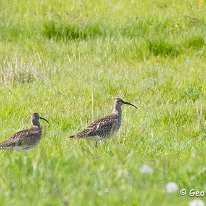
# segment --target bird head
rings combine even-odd
[[[32,123],[37,122],[41,119],[45,121],[49,124],[48,120],[47,120],[39,115],[38,113],[33,113],[32,116]]]
[[[135,107],[136,109],[138,108],[134,105],[121,99],[122,98],[117,98],[115,101],[115,105],[121,106],[121,105],[125,104]]]

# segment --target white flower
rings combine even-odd
[[[153,172],[153,168],[147,165],[144,165],[140,168],[140,172],[143,173],[148,174],[152,174]]]
[[[204,202],[201,200],[193,200],[189,202],[189,206],[205,206]]]
[[[166,192],[169,193],[173,193],[177,191],[178,189],[178,185],[174,182],[170,182],[166,184]]]

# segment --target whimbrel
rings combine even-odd
[[[74,135],[69,137],[69,138],[73,139],[74,138],[82,138],[95,140],[96,142],[100,140],[104,140],[103,141],[110,137],[114,135],[118,132],[121,125],[121,121],[122,111],[121,106],[124,104],[130,105],[136,108],[138,108],[136,106],[130,103],[124,101],[120,98],[115,99],[114,110],[112,114],[99,119],[93,122],[92,124],[82,131]]]
[[[10,138],[0,143],[0,149],[20,150],[26,150],[30,149],[38,144],[41,138],[42,134],[42,129],[40,124],[39,121],[41,119],[49,123],[45,118],[41,117],[40,117],[38,113],[33,113],[31,120],[32,121],[32,125],[30,129],[20,131],[15,134]]]

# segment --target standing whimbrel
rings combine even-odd
[[[95,140],[96,142],[99,140],[105,140],[111,136],[116,134],[118,132],[121,125],[121,115],[122,111],[121,106],[124,104],[130,105],[136,108],[138,108],[136,106],[130,103],[124,101],[120,98],[115,99],[114,110],[112,114],[105,117],[99,119],[93,122],[92,124],[82,131],[74,135],[69,137],[69,138],[73,139],[74,138],[82,138]]]
[[[42,117],[40,117],[38,113],[33,113],[31,120],[32,121],[32,125],[30,129],[20,131],[15,134],[10,138],[0,143],[0,149],[4,149],[19,150],[26,150],[30,149],[38,144],[41,138],[42,134],[42,129],[40,124],[39,121],[41,119],[49,123],[47,120]]]

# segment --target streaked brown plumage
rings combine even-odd
[[[48,122],[47,120],[42,117],[40,117],[38,113],[34,113],[32,116],[32,125],[30,129],[20,131],[15,134],[10,138],[0,143],[0,149],[4,149],[19,150],[27,150],[32,148],[38,144],[41,138],[42,134],[42,130],[39,120],[42,119],[47,122]]]
[[[118,132],[121,125],[121,107],[123,104],[127,104],[137,108],[136,106],[130,103],[126,102],[119,98],[115,99],[114,110],[112,114],[97,120],[92,123],[92,124],[82,131],[74,135],[69,137],[69,138],[73,139],[74,138],[80,138],[91,139],[96,141],[101,140],[105,140],[111,136],[115,135]]]

